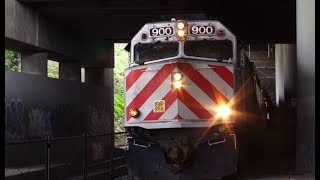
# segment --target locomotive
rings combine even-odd
[[[129,56],[129,67],[125,71],[125,125],[127,132],[127,140],[129,145],[128,156],[128,170],[130,176],[143,179],[217,179],[230,176],[237,172],[239,157],[239,134],[248,122],[247,114],[258,111],[261,103],[261,86],[254,70],[254,64],[249,61],[245,54],[244,46],[234,34],[220,22],[215,20],[174,20],[168,21],[148,23],[144,25],[131,41]]]

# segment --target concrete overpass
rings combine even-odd
[[[60,123],[49,125],[57,130],[50,134],[60,136],[66,135],[70,136],[87,132],[113,132],[113,126],[113,42],[128,42],[145,23],[169,17],[183,17],[183,14],[204,14],[211,18],[220,20],[247,44],[270,43],[275,44],[275,77],[276,99],[279,112],[278,119],[285,119],[283,129],[289,127],[288,138],[294,145],[291,158],[292,168],[300,171],[315,172],[315,143],[314,139],[315,109],[314,75],[315,57],[315,41],[314,0],[279,1],[273,0],[257,2],[253,0],[195,1],[161,1],[125,0],[121,1],[113,0],[106,1],[98,0],[87,1],[65,0],[5,0],[5,48],[22,53],[22,74],[6,72],[6,108],[8,103],[22,101],[25,109],[29,114],[36,105],[40,111],[61,114],[58,119]],[[60,62],[60,80],[46,79],[48,59],[54,59]],[[70,106],[69,110],[49,111],[55,105]],[[84,84],[80,83],[80,66],[86,69]],[[19,138],[28,137],[29,123],[25,122],[25,126],[20,131],[25,134]],[[85,125],[92,120],[98,121],[101,129]],[[67,122],[68,126],[62,128],[62,119]],[[93,109],[98,118],[91,118]],[[48,91],[52,95],[48,98]],[[76,112],[83,112],[82,116]],[[78,130],[68,131],[73,128]]]

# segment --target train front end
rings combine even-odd
[[[236,135],[233,126],[237,118],[234,83],[235,85],[234,71],[237,58],[237,43],[234,35],[218,21],[187,21],[179,20],[146,24],[131,41],[129,67],[125,72],[125,126],[128,132],[129,154],[128,158],[129,175],[138,177],[142,179],[161,179],[165,178],[176,179],[189,179],[220,178],[236,172],[238,159]]]

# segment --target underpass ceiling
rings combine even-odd
[[[20,0],[20,2],[27,4],[38,11],[41,14],[60,21],[64,24],[67,24],[77,30],[84,32],[90,36],[96,36],[107,40],[128,41],[135,35],[144,24],[153,21],[157,21],[162,16],[175,17],[179,14],[204,14],[209,17],[220,20],[246,43],[272,42],[283,43],[295,43],[296,35],[295,1],[289,0],[270,0],[266,1],[246,0],[240,0],[236,1],[232,0],[217,0],[205,1],[207,0],[187,1],[177,0],[173,1],[119,0],[90,0],[85,1],[67,0]]]

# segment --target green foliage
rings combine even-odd
[[[54,61],[50,60],[48,60],[48,77],[52,78],[56,78],[57,80],[59,77],[59,62]]]
[[[21,72],[20,63],[21,65],[21,55],[20,53],[8,50],[5,50],[5,69],[8,70],[17,72]],[[55,61],[48,60],[48,77],[55,78],[59,79],[59,63]]]
[[[124,50],[124,49],[127,44],[121,43],[116,43],[114,46],[114,56],[115,60],[114,77],[114,126],[115,132],[124,131],[124,79],[124,71],[128,66],[128,52]]]
[[[123,115],[124,109],[123,110],[124,104],[124,96],[118,93],[115,93],[114,96],[114,103],[115,119],[123,119]]]
[[[12,51],[9,50],[5,50],[5,69],[8,70],[13,71],[20,72],[21,70],[19,66],[21,61],[21,55],[19,53]]]

